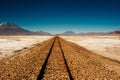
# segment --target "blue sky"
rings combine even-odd
[[[73,31],[77,33],[86,32],[106,32],[113,31],[120,28],[120,1],[118,0],[77,0],[1,0],[0,5],[0,23],[1,23],[6,21],[14,23],[26,29],[33,31],[41,31],[41,30],[53,33],[61,33],[68,30]]]

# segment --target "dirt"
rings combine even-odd
[[[2,55],[1,51],[0,54],[1,55]]]
[[[2,52],[2,55],[0,55],[0,59],[2,59],[13,55],[16,54],[16,51],[23,50],[25,47],[30,48],[34,46],[36,44],[47,40],[53,37],[51,36],[0,36],[0,52]]]
[[[72,77],[75,80],[120,80],[120,62],[112,60],[111,59],[100,56],[89,51],[84,48],[77,45],[73,43],[67,41],[59,37],[56,37],[57,40],[55,42],[52,49],[51,48],[52,43],[53,43],[55,38],[52,39],[47,41],[42,44],[39,44],[32,48],[30,48],[30,49],[8,58],[0,60],[0,80],[8,80],[6,79],[15,80],[13,79],[19,80],[23,79],[28,80],[35,80],[41,75],[39,75],[42,69],[43,69],[43,65],[45,62],[49,52],[50,52],[50,55],[47,62],[46,66],[44,66],[45,68],[45,70],[43,74],[43,80],[62,80],[60,79],[70,80],[69,75],[70,72]],[[66,66],[67,64],[68,66],[68,67]],[[49,51],[52,50],[51,52]],[[60,40],[60,44],[59,42]],[[68,70],[69,68],[69,72]]]
[[[80,46],[81,46],[87,49],[88,50],[89,50],[99,55],[110,58],[116,60],[120,61],[120,41],[118,36],[106,36],[108,35],[104,36],[100,36],[96,35],[98,36],[94,36],[90,35],[92,36],[60,36],[63,38],[68,41],[72,42],[79,45]]]
[[[0,60],[0,80],[8,80],[8,79],[12,80],[16,79],[17,80],[25,79],[32,80],[30,79],[35,80],[36,80],[43,63],[49,51],[51,45],[53,41],[53,39],[52,39],[50,40],[49,40],[45,42],[42,45],[41,43],[36,45],[35,47],[31,48],[30,49],[15,55],[8,58],[7,58]]]
[[[111,80],[109,79],[115,80],[119,80],[120,78],[120,73],[116,71],[120,70],[120,63],[115,61],[113,61],[109,59],[95,54],[85,49],[84,48],[77,45],[73,43],[71,43],[61,39],[61,42],[64,53],[67,60],[68,65],[72,74],[74,79],[76,80],[81,79],[91,80],[95,79],[104,80],[104,79]]]
[[[48,60],[48,62],[46,66],[45,72],[43,76],[43,80],[48,80],[46,79],[53,80],[58,80],[56,79],[61,80],[63,79],[64,80],[69,80],[69,77],[66,66],[64,62],[64,61],[61,50],[60,51],[60,46],[58,42],[58,40],[56,40],[53,47],[51,54]]]

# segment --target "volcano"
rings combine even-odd
[[[42,33],[34,32],[26,30],[22,28],[15,24],[9,22],[5,22],[1,24],[0,25],[0,35],[41,35],[45,35],[45,31],[44,34]],[[47,34],[48,36],[48,33]]]

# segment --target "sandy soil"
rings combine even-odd
[[[120,61],[120,41],[118,36],[63,36],[61,37],[71,42],[73,42],[91,51],[100,55],[111,58],[112,59]]]
[[[62,79],[69,80],[70,77],[70,80],[111,80],[120,80],[120,65],[118,62],[111,60],[107,58],[104,58],[101,56],[94,54],[91,52],[73,43],[68,42],[63,39],[57,37],[48,40],[33,47],[20,53],[8,58],[2,59],[0,62],[0,80],[9,80],[7,79],[14,80],[34,80],[39,79],[38,77],[39,75],[42,79],[43,80],[49,80],[47,79],[54,80],[58,80]],[[71,74],[71,76],[67,74],[67,73]],[[49,57],[48,53],[49,54],[51,55]],[[40,75],[43,74],[43,77]],[[53,42],[55,39],[55,43]],[[46,60],[48,59],[48,61]],[[67,68],[67,72],[66,70]],[[69,73],[68,71],[69,69]],[[52,45],[54,46],[51,46]],[[47,57],[48,55],[48,58]]]
[[[28,49],[19,53],[20,54],[14,54],[16,55],[6,58],[5,58],[1,60],[0,61],[0,80],[37,80],[37,76],[39,75],[39,71],[40,71],[48,53],[53,42],[53,39],[49,39],[49,40],[42,42],[42,45],[41,43],[36,45],[35,46]]]
[[[0,59],[7,57],[16,53],[17,51],[25,49],[29,47],[31,47],[40,42],[42,42],[51,38],[53,36],[0,36]]]

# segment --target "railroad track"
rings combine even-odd
[[[71,73],[66,60],[64,54],[64,53],[61,46],[59,39],[59,37],[56,37],[54,42],[51,48],[45,61],[43,65],[39,75],[37,79],[37,80],[41,80],[41,79],[45,80],[50,79],[50,80],[57,79],[62,79],[60,80],[64,79],[69,80],[73,80]]]
[[[39,44],[32,48],[26,51],[9,58],[4,60],[0,61],[0,80],[6,80],[10,79],[11,80],[15,79],[19,80],[23,79],[26,80],[95,80],[93,79],[100,80],[120,80],[120,76],[119,72],[115,72],[117,71],[116,69],[120,70],[120,64],[114,61],[112,61],[108,59],[95,54],[73,43],[71,43],[57,36],[49,40],[44,42],[43,44]],[[111,65],[113,68],[109,68]],[[114,66],[117,67],[115,68],[114,67]]]
[[[64,54],[66,59],[71,72],[72,77],[73,75],[74,80],[79,80],[77,79],[86,80],[120,80],[120,64],[116,61],[111,60],[108,58],[106,58],[102,56],[100,56],[87,50],[86,49],[75,44],[67,41],[61,38],[60,37],[60,42],[62,46]]]
[[[35,46],[23,52],[20,52],[20,53],[5,59],[1,60],[0,61],[0,80],[23,80],[21,79],[26,80],[36,80],[42,67],[42,65],[44,62],[46,58],[46,56],[47,56],[52,44],[53,44],[55,38],[53,38],[51,39],[46,41],[42,43],[38,44]]]

